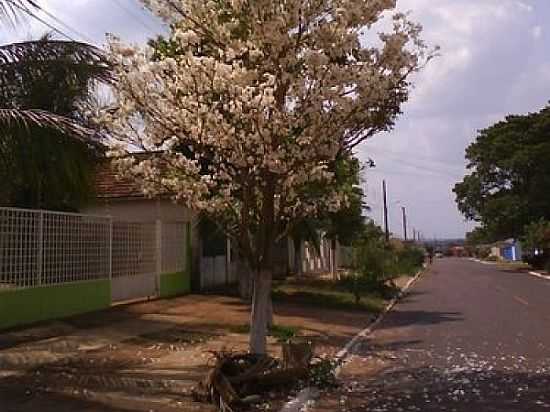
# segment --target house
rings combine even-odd
[[[507,240],[494,243],[491,247],[491,255],[501,260],[510,261],[522,261],[523,254],[520,242],[514,239],[507,239]]]
[[[164,230],[163,237],[175,238],[176,234],[165,233],[169,227],[171,231],[177,230],[172,227],[178,224],[189,224],[190,230],[189,234],[191,259],[191,291],[201,291],[224,287],[237,282],[240,265],[236,253],[231,253],[231,243],[219,230],[214,224],[199,220],[199,214],[181,205],[174,203],[171,197],[168,193],[151,198],[146,196],[137,183],[129,179],[120,177],[111,161],[105,161],[98,166],[95,178],[95,200],[82,209],[82,213],[101,216],[109,216],[118,221],[125,221],[130,224],[139,225],[145,230],[152,225],[157,226],[156,230]],[[288,269],[287,260],[288,252],[284,249],[278,250],[274,257],[276,261],[276,276],[286,276]],[[154,154],[146,153],[138,156],[151,156]]]
[[[169,253],[171,259],[184,258],[185,253],[190,253],[191,288],[196,290],[200,288],[199,272],[195,269],[200,266],[200,255],[197,213],[173,202],[168,194],[152,198],[146,197],[138,185],[129,179],[121,178],[110,161],[104,161],[98,165],[94,181],[95,199],[80,211],[85,214],[110,217],[117,222],[127,222],[132,234],[127,240],[129,246],[133,246],[137,243],[146,244],[151,236],[160,238],[152,241],[157,243],[156,248],[162,242],[170,246],[170,250],[163,250],[163,254]],[[137,253],[133,262],[128,262],[128,265],[139,265],[146,266],[147,257],[152,253],[144,251]],[[185,242],[189,243],[188,251],[183,252]],[[134,291],[133,295],[140,294]],[[182,243],[180,248],[178,242]]]

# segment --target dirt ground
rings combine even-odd
[[[194,295],[174,299],[152,301],[117,307],[100,312],[7,332],[0,335],[0,410],[4,412],[63,412],[76,411],[89,412],[140,411],[151,412],[194,411],[212,411],[211,407],[193,402],[190,393],[192,387],[204,376],[211,358],[210,351],[228,350],[233,351],[246,350],[248,336],[245,332],[250,308],[235,297]],[[275,322],[280,325],[295,326],[314,340],[317,354],[334,354],[375,316],[366,312],[337,310],[280,302],[275,304]],[[279,345],[270,337],[269,350],[274,355],[279,355]]]

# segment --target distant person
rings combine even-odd
[[[426,248],[428,256],[429,264],[433,264],[434,251],[433,247],[430,246]]]

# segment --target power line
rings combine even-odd
[[[430,172],[431,173],[443,175],[455,178],[459,178],[458,173],[456,174],[450,170],[451,169],[447,170],[418,165],[403,159],[396,156],[386,154],[384,155],[390,158],[393,158],[393,160],[398,161],[405,166],[410,167],[417,170]]]
[[[80,37],[85,40],[89,43],[94,43],[95,41],[89,36],[75,29],[51,13],[43,7],[40,7],[40,11],[50,18],[63,26],[67,29],[78,35]]]
[[[28,15],[60,35],[71,41],[77,41],[59,29],[35,14],[32,10],[17,3],[11,0],[7,0],[9,4],[10,4],[24,13]]]
[[[451,166],[441,161],[435,159],[420,155],[416,154],[414,156],[415,158],[422,159],[426,162],[434,164],[434,167],[421,166],[406,160],[405,157],[410,155],[393,151],[385,150],[381,150],[377,148],[371,148],[370,150],[376,154],[377,151],[381,155],[418,169],[422,169],[436,173],[442,173],[450,176],[452,172],[453,174],[458,171],[459,166]],[[463,169],[462,167],[459,168]]]
[[[128,8],[119,0],[114,0],[114,4],[130,16],[136,21],[142,25],[142,26],[156,36],[157,32],[157,31],[145,21],[136,13],[132,10]]]

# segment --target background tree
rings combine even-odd
[[[468,219],[480,222],[488,241],[512,237],[521,237],[527,224],[542,218],[550,219],[550,161],[550,108],[548,107],[537,113],[509,116],[504,120],[486,129],[480,131],[476,141],[467,148],[466,157],[469,162],[468,167],[472,172],[454,187],[459,209]]]
[[[82,114],[80,105],[89,95],[94,81],[108,81],[110,77],[110,68],[100,51],[93,47],[82,43],[55,40],[47,36],[39,40],[0,46],[0,107],[12,115],[0,117],[0,173],[4,177],[0,183],[3,205],[64,210],[75,210],[90,198],[92,190],[92,172],[97,156],[101,154],[101,147]]]
[[[393,2],[367,2],[356,0],[308,2],[292,0],[281,3],[269,0],[245,1],[150,1],[144,2],[173,28],[167,42],[180,50],[176,56],[160,56],[112,42],[112,53],[118,81],[115,90],[117,110],[106,113],[102,120],[109,134],[118,140],[121,171],[139,178],[147,194],[168,188],[177,200],[219,222],[238,245],[255,276],[250,341],[252,353],[265,353],[272,275],[272,253],[275,242],[287,235],[298,221],[347,204],[346,196],[336,190],[313,192],[309,189],[313,183],[331,188],[334,176],[329,167],[340,154],[349,152],[367,138],[391,128],[403,102],[407,100],[409,87],[408,77],[429,57],[419,37],[420,28],[399,13],[394,16],[392,29],[370,45],[365,41],[367,29],[394,7]],[[128,144],[147,150],[163,150],[158,158],[137,162],[126,151]],[[189,155],[181,153],[181,146],[187,147]],[[207,163],[209,169],[205,175],[202,165]]]
[[[543,268],[550,272],[550,221],[542,219],[532,222],[526,226],[525,233],[522,244],[525,249],[527,257],[527,261],[536,268],[541,269]]]
[[[100,51],[92,46],[78,42],[53,40],[50,35],[38,40],[0,46],[0,174],[3,178],[0,182],[0,204],[5,206],[29,207],[68,210],[76,210],[91,194],[91,172],[95,158],[101,151],[101,146],[93,138],[95,133],[88,128],[79,106],[89,95],[93,81],[110,81],[110,67]],[[21,18],[32,14],[40,7],[33,1],[0,1],[0,20],[12,24],[18,23]]]

